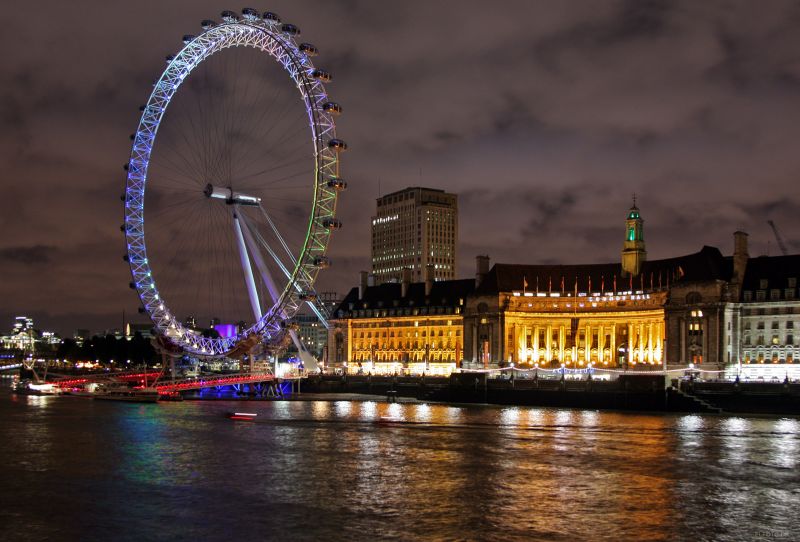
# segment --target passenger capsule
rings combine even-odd
[[[134,282],[130,282],[129,285],[130,288],[132,289],[136,289],[136,284]]]
[[[138,310],[139,314],[145,314],[146,311],[145,310],[143,307],[138,307]]]
[[[184,44],[188,44],[194,40],[196,36],[188,34],[182,37],[182,40]]]
[[[334,115],[340,115],[342,111],[342,107],[338,103],[334,102],[327,102],[323,104],[322,108],[324,111]]]
[[[276,14],[272,12],[267,11],[266,13],[265,11],[262,17],[265,22],[269,24],[280,24],[281,22],[281,18]]]
[[[336,230],[341,229],[343,223],[339,220],[334,218],[328,218],[323,220],[323,226],[329,230]]]
[[[133,141],[135,138],[135,134],[130,134],[129,138]]]
[[[313,44],[307,43],[301,43],[299,46],[299,50],[304,53],[308,56],[312,57],[317,56],[319,52],[317,48]]]
[[[120,200],[123,202],[127,201],[126,200],[126,194],[123,193],[122,195],[121,193]]]
[[[311,292],[304,292],[299,295],[299,297],[301,300],[309,302],[313,302],[317,300],[317,296],[315,293]]]
[[[164,58],[166,58],[166,62],[168,63],[174,60],[175,56],[176,55],[168,55]]]
[[[331,139],[328,143],[328,147],[338,152],[342,152],[348,150],[348,145],[343,140],[339,139]]]
[[[242,16],[246,19],[251,21],[255,21],[260,19],[260,13],[256,10],[252,8],[244,8],[240,11],[242,11]]]
[[[326,83],[330,82],[332,79],[330,72],[322,69],[315,69],[311,72],[310,76],[313,78]]]
[[[126,231],[126,227],[125,224],[122,224],[120,227],[120,231],[124,233]]]
[[[337,177],[332,177],[334,178],[329,179],[327,183],[328,187],[339,191],[347,189],[347,184],[345,180]]]
[[[300,35],[300,30],[295,24],[286,23],[281,26],[281,31],[287,35],[296,36]]]
[[[238,21],[239,21],[239,15],[232,11],[226,10],[221,13],[221,16],[224,21],[228,23],[234,23]]]
[[[317,268],[324,269],[330,267],[331,263],[330,259],[324,256],[318,256],[320,257],[316,257],[313,261],[314,266],[319,267]]]
[[[123,261],[128,262],[130,262],[130,258],[128,254],[127,253],[123,255]],[[124,226],[123,227],[124,229]]]
[[[125,171],[129,171],[130,167],[129,163],[125,163],[123,166],[123,168]]]
[[[206,19],[201,22],[201,28],[204,30],[208,30],[216,26],[216,22],[212,20],[208,19]]]
[[[140,105],[139,107],[139,111],[142,112],[144,112],[146,108],[146,105]]]

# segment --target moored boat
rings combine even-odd
[[[154,403],[158,401],[159,397],[159,393],[157,389],[151,387],[137,388],[132,388],[125,386],[112,386],[108,387],[104,386],[97,389],[93,396],[96,399],[129,402],[145,402]]]
[[[52,383],[40,382],[35,382],[28,380],[21,380],[14,385],[14,393],[22,395],[57,395],[61,393],[61,389],[56,385]]]

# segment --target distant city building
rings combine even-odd
[[[25,316],[19,316],[15,318],[13,326],[9,334],[0,336],[0,349],[9,352],[14,352],[28,356],[35,354],[45,354],[54,350],[62,341],[61,337],[55,332],[39,330],[34,328],[34,322],[32,318]]]
[[[126,323],[125,336],[128,340],[132,339],[135,334],[138,333],[144,338],[149,338],[153,337],[153,327],[152,323],[142,324]]]
[[[16,350],[30,353],[35,350],[35,344],[40,335],[34,328],[34,323],[32,318],[25,316],[17,316],[14,321],[11,332],[0,339],[3,348],[7,350]]]
[[[434,266],[434,280],[453,280],[456,276],[456,253],[458,238],[458,215],[457,196],[437,189],[412,187],[377,198],[377,212],[372,218],[372,270],[376,283],[400,282],[403,268],[411,269],[413,282],[424,281],[424,271],[430,263]]]
[[[324,359],[328,338],[328,331],[326,327],[315,314],[298,314],[291,321],[297,325],[297,333],[300,340],[311,354],[319,360]],[[323,314],[331,315],[336,307],[340,304],[341,300],[336,292],[321,292],[316,300],[316,304],[323,312]],[[289,351],[296,351],[292,344]]]
[[[298,338],[310,353],[319,360],[322,356],[327,340],[327,330],[316,315],[300,314],[292,318],[292,321],[297,327],[296,331]],[[290,344],[290,351],[296,352],[294,346]]]
[[[112,336],[116,339],[120,339],[124,337],[124,330],[122,330],[118,328],[108,328],[110,329],[105,329],[102,335],[105,336]]]

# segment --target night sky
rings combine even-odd
[[[349,184],[339,207],[344,229],[335,234],[329,253],[335,264],[318,282],[319,289],[346,293],[369,263],[369,224],[378,194],[421,184],[459,193],[460,217],[459,276],[473,276],[475,255],[482,252],[503,263],[617,262],[623,239],[623,222],[634,191],[643,215],[649,259],[692,253],[708,243],[730,254],[736,228],[750,232],[751,256],[779,253],[767,220],[775,220],[791,253],[800,251],[800,151],[800,2],[611,2],[475,2],[275,1],[255,8],[273,10],[302,29],[301,39],[316,44],[321,52],[314,63],[334,73],[328,93],[345,107],[337,131],[352,149],[343,157],[342,172]],[[124,170],[140,111],[169,54],[181,48],[181,35],[200,32],[199,21],[242,6],[208,1],[60,2],[4,3],[0,69],[0,173],[3,188],[0,203],[0,328],[10,328],[14,314],[32,315],[41,328],[53,328],[70,335],[75,328],[103,329],[120,326],[122,310],[134,315],[139,301],[127,285],[130,279],[121,232]]]

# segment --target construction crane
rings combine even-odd
[[[788,251],[784,242],[773,220],[768,220],[767,222],[771,228],[774,234],[777,243],[781,252],[784,256],[788,255]]]

